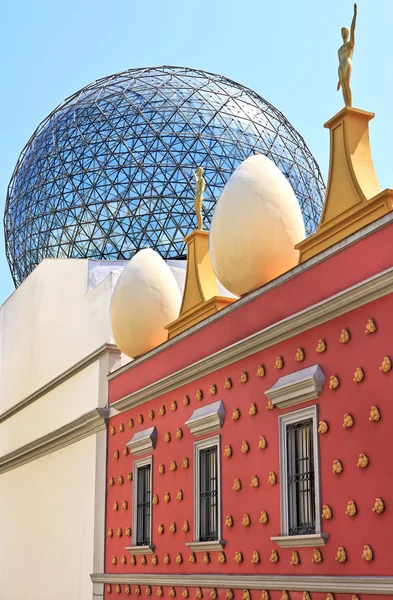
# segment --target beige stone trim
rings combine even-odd
[[[279,547],[285,548],[308,547],[312,547],[325,546],[327,542],[329,537],[327,533],[320,533],[318,534],[303,535],[293,536],[279,536],[269,538],[273,541],[276,542]]]
[[[225,417],[225,409],[222,400],[220,400],[213,403],[208,404],[194,410],[190,418],[185,423],[194,437],[198,437],[210,433],[220,430],[223,425]]]
[[[389,268],[341,292],[284,319],[186,367],[166,377],[124,397],[110,406],[120,412],[144,403],[150,400],[227,366],[242,359],[310,329],[375,300],[393,293],[393,268]]]
[[[125,444],[129,448],[131,455],[137,456],[151,452],[155,449],[157,437],[156,426],[151,427],[146,429],[138,432],[134,434],[130,441]]]
[[[125,550],[127,550],[132,554],[136,555],[151,554],[153,553],[155,549],[155,545],[149,545],[147,546],[133,546],[125,547]]]
[[[322,369],[318,364],[291,373],[281,377],[277,381],[272,387],[264,392],[267,397],[271,400],[272,404],[281,409],[285,408],[311,400],[318,398],[322,390],[325,379]]]
[[[127,371],[134,368],[145,361],[158,354],[164,351],[169,347],[201,328],[208,326],[211,322],[221,318],[230,312],[252,301],[256,298],[275,288],[333,255],[376,232],[384,227],[393,221],[393,213],[389,213],[334,245],[282,275],[271,282],[239,299],[230,306],[222,310],[174,338],[152,350],[139,358],[135,359],[109,374],[108,379],[110,380]]]
[[[27,463],[81,440],[106,428],[106,423],[109,413],[109,408],[96,408],[86,413],[80,417],[61,427],[15,450],[0,457],[0,475],[8,471],[19,467]]]
[[[196,552],[219,551],[224,550],[226,543],[223,539],[218,541],[202,542],[189,542],[184,545],[189,547],[191,551]]]
[[[278,590],[320,592],[359,594],[393,595],[393,576],[323,576],[319,575],[311,576],[265,575],[220,575],[216,574],[208,575],[159,575],[151,573],[147,574],[121,574],[95,573],[90,575],[93,583],[127,584],[161,586],[207,587],[259,590]]]
[[[117,354],[120,359],[121,354],[116,345],[106,343],[73,365],[68,369],[22,400],[0,414],[0,423],[9,418],[60,385],[83,369],[87,367],[108,352]]]

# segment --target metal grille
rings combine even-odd
[[[304,421],[287,425],[287,448],[288,482],[288,531],[289,535],[302,535],[315,533],[315,518],[316,514],[315,507],[315,486],[313,440],[313,420],[309,419]]]
[[[185,254],[184,237],[195,228],[193,168],[202,164],[206,183],[205,201],[203,205],[204,227],[208,229],[218,197],[235,168],[249,156],[260,153],[272,160],[290,182],[301,207],[307,234],[314,232],[318,224],[325,193],[325,186],[318,166],[305,142],[281,112],[252,90],[222,76],[183,67],[164,66],[127,70],[92,83],[64,101],[40,124],[22,151],[9,184],[4,218],[6,253],[15,285],[19,285],[43,258],[88,258],[98,260],[128,260],[141,248],[152,247],[165,259],[177,259]]]
[[[151,530],[150,526],[151,494],[151,465],[147,465],[142,467],[138,468],[137,477],[137,507],[136,505],[137,514],[136,523],[137,521],[136,544],[138,546],[150,544]]]
[[[199,541],[210,541],[218,539],[218,473],[217,450],[217,445],[206,449],[200,450],[200,487],[199,510],[200,519],[199,528]]]

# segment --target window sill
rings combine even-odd
[[[126,547],[125,549],[129,551],[130,553],[135,555],[144,554],[151,554],[154,552],[155,546],[153,545],[148,545],[144,546],[134,546]]]
[[[218,541],[195,542],[189,542],[185,544],[188,547],[194,552],[220,551],[225,549],[226,541],[222,540],[216,540]]]
[[[272,541],[276,542],[278,546],[282,548],[301,547],[315,547],[322,546],[326,545],[328,538],[329,537],[327,533],[319,533],[315,534],[292,536],[279,536],[270,538]]]

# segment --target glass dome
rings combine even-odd
[[[302,209],[307,235],[315,231],[323,203],[324,183],[318,166],[303,139],[279,111],[256,93],[224,77],[194,69],[164,66],[129,70],[95,81],[64,101],[39,125],[20,155],[8,188],[4,221],[7,257],[15,285],[19,285],[43,258],[50,257],[122,260],[131,258],[138,249],[152,247],[166,259],[183,257],[185,250],[184,238],[195,226],[193,169],[200,165],[204,167],[206,189],[203,209],[205,229],[209,227],[215,203],[224,185],[240,162],[255,153],[262,153],[272,159],[290,181]]]

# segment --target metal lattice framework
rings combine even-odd
[[[164,66],[129,70],[94,82],[64,101],[41,123],[22,151],[9,184],[4,221],[7,258],[15,284],[19,285],[44,257],[125,260],[141,248],[152,247],[166,259],[183,257],[185,249],[183,238],[195,227],[193,202],[194,188],[191,170],[200,165],[204,167],[206,184],[204,208],[204,224],[208,228],[216,200],[233,171],[246,157],[258,152],[270,157],[290,181],[302,209],[307,233],[313,232],[318,222],[324,195],[324,183],[318,166],[303,139],[279,111],[256,93],[224,77],[193,69]]]

